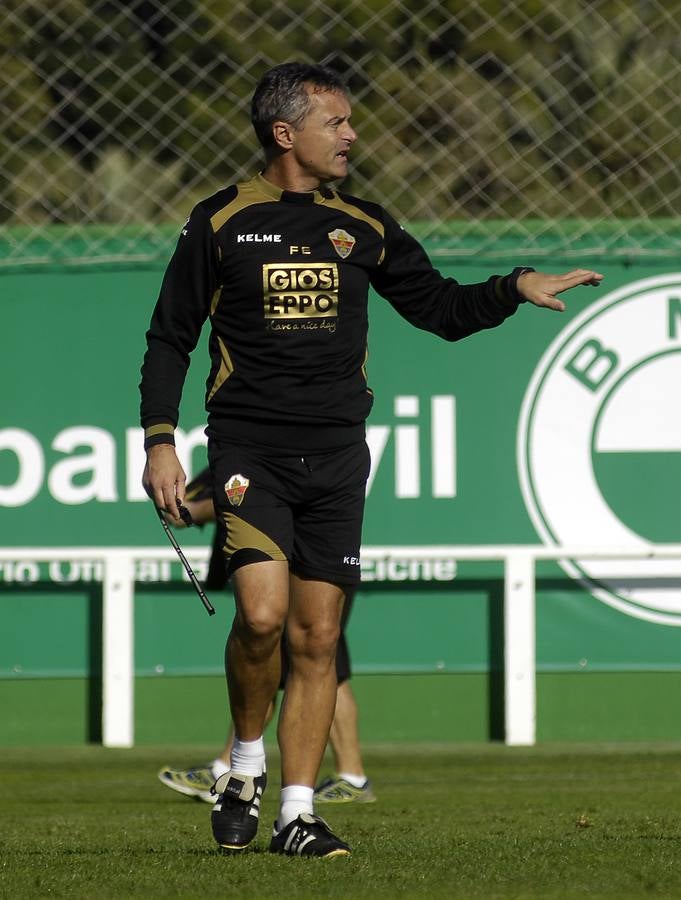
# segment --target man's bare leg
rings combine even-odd
[[[236,736],[243,741],[254,741],[262,736],[269,708],[279,684],[281,666],[279,646],[288,608],[289,575],[287,563],[282,561],[264,561],[240,567],[232,576],[237,609],[226,647],[226,668],[232,719]]]
[[[236,605],[236,612],[226,649],[226,671],[232,718],[235,732],[231,754],[231,770],[218,778],[215,788],[219,796],[211,814],[212,831],[216,841],[224,849],[233,852],[244,851],[256,836],[262,795],[267,783],[263,734],[267,712],[278,686],[280,675],[280,642],[287,613],[289,585],[287,562],[270,560],[239,567],[233,576]]]
[[[229,769],[230,766],[231,756],[231,752],[234,740],[234,727],[232,723],[229,728],[224,746],[216,759],[226,764]],[[265,721],[265,729],[269,724],[273,717],[275,709],[275,701],[271,700],[269,705]]]
[[[289,661],[289,671],[280,714],[278,732],[282,769],[282,800],[278,820],[279,828],[283,827],[303,812],[312,813],[313,788],[327,741],[335,706],[336,688],[335,656],[344,594],[340,587],[329,583],[304,579],[291,575],[290,605],[287,626]]]
[[[335,657],[344,597],[342,589],[329,583],[301,579],[291,576],[291,601],[287,623],[289,670],[279,722],[278,735],[282,758],[282,786],[279,810],[269,852],[293,855],[309,855],[326,857],[345,856],[351,853],[350,847],[330,830],[326,822],[313,814],[313,787],[327,740],[335,705],[336,689]]]

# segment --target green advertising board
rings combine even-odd
[[[502,326],[451,345],[408,325],[378,296],[371,296],[368,373],[376,398],[366,434],[373,458],[363,538],[366,547],[519,544],[637,547],[679,540],[681,421],[677,394],[681,378],[681,275],[662,262],[637,266],[598,260],[606,279],[600,288],[578,288],[567,297],[568,310],[562,315],[524,305]],[[4,547],[163,546],[165,539],[141,486],[143,451],[137,420],[139,371],[147,326],[162,272],[161,268],[11,273],[1,279],[4,336],[0,373],[4,387],[0,433],[0,542]],[[349,631],[354,665],[358,673],[491,674],[502,668],[502,564],[416,559],[404,563],[367,560]],[[681,670],[681,562],[644,560],[609,562],[540,563],[537,575],[537,661],[539,673],[673,672]],[[100,574],[92,563],[36,563],[20,555],[0,564],[0,679],[88,677],[97,667],[95,641]],[[213,598],[219,615],[208,621],[174,564],[139,564],[136,607],[136,670],[139,676],[218,674],[231,610],[231,598]],[[189,475],[205,465],[203,395],[207,359],[204,334],[194,356],[183,398],[179,447]],[[487,278],[491,265],[434,257],[442,272],[466,283]],[[182,532],[187,547],[208,544],[207,532]],[[564,260],[526,261],[544,269],[565,270]],[[496,260],[494,271],[509,271],[518,259]]]

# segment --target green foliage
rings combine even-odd
[[[286,2],[218,0],[61,0],[53,5],[30,0],[9,0],[0,33],[5,128],[0,136],[1,221],[14,224],[178,221],[215,186],[250,175],[260,156],[250,128],[249,103],[255,82],[270,65],[295,58],[332,63],[348,75],[361,140],[353,157],[354,171],[344,188],[382,200],[400,216],[425,220],[518,217],[677,216],[681,200],[677,167],[681,130],[678,53],[680,2],[631,4],[625,0],[515,0],[418,2],[414,0],[290,0]]]

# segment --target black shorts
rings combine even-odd
[[[268,448],[224,443],[211,440],[209,444],[209,459],[213,484],[213,498],[228,575],[243,565],[262,560],[288,560],[291,571],[299,576],[341,585],[357,585],[360,580],[360,548],[366,484],[370,463],[368,447],[364,442],[334,451],[306,455],[286,455]]]

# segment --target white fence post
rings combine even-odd
[[[104,555],[105,567],[103,589],[102,732],[102,744],[107,747],[133,747],[134,740],[134,561],[131,555],[109,552]]]
[[[535,676],[536,654],[535,619],[535,576],[533,556],[526,552],[508,552],[505,561],[504,621],[504,646],[505,740],[506,745],[534,745],[536,737],[536,691]]]
[[[401,580],[405,579],[405,559],[445,560],[449,563],[466,560],[505,560],[504,630],[505,740],[508,745],[532,745],[536,739],[535,563],[539,560],[584,559],[681,559],[681,544],[661,544],[634,548],[552,547],[525,545],[463,545],[362,547],[363,558],[395,566]],[[176,560],[173,548],[145,547],[70,547],[34,548],[0,548],[0,561],[100,560],[104,561],[103,607],[103,686],[102,741],[108,747],[132,747],[134,740],[134,581],[136,560]],[[208,562],[209,548],[193,548],[186,553],[194,560]]]

